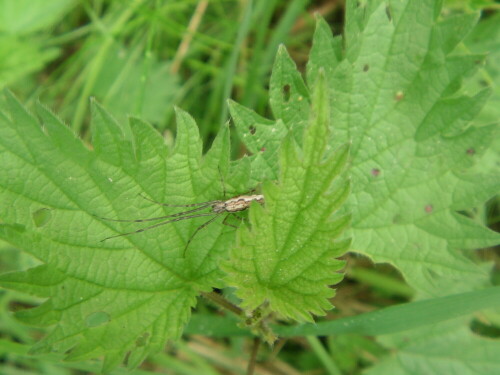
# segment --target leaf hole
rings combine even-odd
[[[387,17],[389,21],[392,21],[392,16],[390,6],[386,6],[385,8],[385,12]]]
[[[478,319],[475,319],[471,321],[470,326],[471,331],[477,335],[487,338],[496,339],[500,338],[500,328],[492,326],[491,324],[488,324],[488,322],[484,322]]]
[[[149,336],[150,336],[149,332],[145,332],[135,340],[137,341],[135,342],[137,347],[142,347],[147,345],[149,340]]]
[[[32,215],[33,220],[36,227],[41,227],[45,225],[51,218],[51,209],[46,208],[43,208],[36,210]]]
[[[482,79],[480,80],[479,81],[479,85],[481,85],[483,87],[490,87],[490,85],[486,80]]]
[[[108,323],[111,319],[110,315],[107,313],[103,311],[98,311],[100,312],[95,312],[91,314],[86,317],[86,325],[89,327],[95,327]]]
[[[402,218],[400,214],[397,214],[393,216],[392,221],[393,224],[401,224],[403,222]]]
[[[357,1],[356,3],[356,7],[359,8],[364,8],[366,5],[366,1]]]
[[[288,102],[290,100],[291,92],[291,86],[288,84],[287,84],[283,86],[283,99]]]
[[[363,67],[363,72],[365,72],[369,71],[370,67],[369,64],[365,64]]]

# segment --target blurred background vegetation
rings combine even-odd
[[[267,90],[272,64],[279,44],[284,43],[301,71],[305,67],[315,24],[315,12],[325,18],[336,35],[342,33],[344,2],[336,0],[97,0],[0,0],[0,88],[9,88],[29,107],[39,100],[53,110],[89,145],[89,97],[95,97],[122,123],[129,115],[137,116],[150,122],[171,141],[175,130],[174,105],[185,109],[197,120],[204,143],[208,145],[220,127],[229,120],[226,100],[230,98],[257,111],[261,115],[272,118],[269,108]],[[280,343],[273,348],[261,348],[258,357],[263,363],[254,369],[257,374],[292,374],[355,373],[375,362],[385,351],[373,341],[360,336],[345,335],[328,339],[306,338],[291,340],[284,346]],[[98,372],[99,363],[60,363],[59,355],[28,356],[28,348],[45,332],[21,325],[14,320],[10,312],[38,305],[40,300],[4,289],[0,294],[0,374],[69,374]],[[240,338],[217,340],[206,337],[189,337],[150,359],[133,373],[226,374],[245,373],[252,343]],[[390,266],[374,266],[356,257],[334,301],[338,308],[329,318],[356,314],[411,299],[412,293]],[[451,0],[445,2],[444,12],[482,10],[485,24],[481,32],[489,33],[500,20],[496,12],[500,7],[494,0]],[[0,273],[35,266],[36,261],[4,243],[0,243]],[[244,152],[235,138],[234,157]],[[213,309],[201,303],[197,309],[205,311]],[[477,52],[487,52],[476,42]],[[498,34],[491,39],[497,44],[500,38]]]
[[[299,66],[305,64],[314,27],[314,12],[323,13],[337,34],[342,30],[343,6],[339,1],[313,2],[305,0],[234,1],[206,0],[161,1],[157,0],[93,1],[58,0],[26,1],[5,2],[1,12],[0,39],[0,87],[8,86],[24,102],[41,101],[58,113],[76,132],[87,138],[89,118],[88,104],[90,96],[94,97],[115,115],[118,121],[125,121],[128,115],[138,116],[152,123],[161,131],[174,129],[173,106],[178,106],[190,112],[198,122],[202,138],[209,140],[228,119],[226,100],[230,98],[267,115],[267,85],[271,68],[278,45],[285,42]]]

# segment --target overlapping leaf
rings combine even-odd
[[[494,126],[470,127],[470,122],[488,98],[488,90],[465,95],[460,90],[462,78],[473,73],[483,56],[456,53],[456,47],[476,21],[476,16],[462,15],[440,20],[439,2],[425,1],[349,1],[342,55],[340,38],[333,38],[327,25],[319,20],[308,68],[306,86],[285,49],[280,47],[271,83],[271,106],[277,121],[267,120],[232,102],[230,110],[240,135],[254,155],[239,161],[228,179],[228,130],[223,130],[204,159],[196,127],[189,115],[178,111],[178,133],[175,148],[171,151],[153,129],[139,120],[132,120],[129,127],[119,125],[95,103],[92,126],[94,152],[89,151],[47,110],[39,108],[45,130],[11,97],[8,112],[0,113],[0,159],[4,167],[0,177],[1,237],[39,258],[45,265],[27,271],[3,276],[1,284],[49,298],[41,307],[18,314],[26,322],[55,327],[51,334],[38,344],[34,351],[67,350],[74,359],[106,355],[105,369],[111,369],[130,351],[129,364],[134,367],[149,351],[161,348],[166,339],[178,337],[198,291],[222,284],[218,262],[232,241],[231,231],[218,224],[198,235],[183,258],[184,244],[203,219],[175,223],[156,230],[101,243],[101,238],[137,229],[137,224],[108,222],[95,217],[145,218],[173,213],[173,208],[161,208],[138,197],[140,192],[154,200],[177,204],[222,198],[219,169],[225,177],[225,183],[240,192],[264,179],[280,181],[262,186],[267,205],[251,207],[250,226],[242,229],[230,263],[226,264],[230,284],[236,286],[245,306],[251,310],[266,302],[283,316],[307,320],[331,306],[327,300],[334,292],[326,287],[341,279],[334,271],[342,265],[335,258],[345,250],[347,242],[330,242],[346,226],[346,216],[333,215],[347,195],[347,186],[338,179],[348,151],[340,146],[352,141],[350,172],[353,190],[347,204],[352,213],[354,249],[379,262],[392,263],[421,295],[441,295],[478,287],[488,282],[488,268],[474,263],[458,251],[496,244],[498,236],[457,212],[485,202],[496,191],[500,177],[471,169],[495,136]],[[316,93],[311,99],[308,87],[316,86]]]
[[[382,344],[391,348],[394,354],[381,360],[377,365],[365,372],[370,375],[393,373],[407,375],[424,372],[435,375],[451,372],[467,375],[480,374],[494,374],[500,371],[500,365],[497,354],[500,349],[500,343],[496,340],[487,340],[470,331],[462,318],[435,326],[422,328],[405,332],[400,334],[387,336],[380,339]]]
[[[345,56],[339,54],[339,38],[333,38],[327,24],[319,19],[307,71],[308,83],[314,83],[321,69],[325,72],[330,93],[330,105],[334,134],[329,145],[333,147],[352,141],[352,164],[350,169],[353,191],[347,205],[352,210],[353,248],[378,262],[389,262],[401,271],[408,282],[423,295],[440,295],[471,289],[488,283],[487,267],[475,264],[461,254],[458,249],[473,249],[498,243],[498,236],[476,222],[456,213],[484,202],[495,193],[500,182],[498,175],[475,173],[472,168],[476,160],[487,148],[496,133],[496,126],[471,127],[470,122],[482,107],[488,97],[488,89],[468,96],[460,93],[462,79],[476,70],[484,56],[454,53],[455,47],[473,26],[477,19],[476,15],[459,15],[438,21],[439,3],[432,1],[383,2],[379,1],[361,3],[347,2],[346,32],[344,36]],[[274,94],[273,113],[289,127],[296,123],[289,120],[304,117],[304,109],[299,105],[302,91],[295,72],[287,72],[274,81],[271,90]],[[275,64],[293,69],[289,56],[281,49]],[[242,135],[246,130],[243,124],[235,121]],[[256,139],[247,133],[243,140]],[[274,143],[280,138],[276,131]],[[281,95],[286,87],[288,95]]]
[[[33,351],[70,350],[68,358],[77,359],[106,355],[105,369],[110,369],[122,360],[127,352],[132,351],[128,364],[136,366],[149,351],[162,349],[167,339],[179,337],[199,290],[208,290],[219,283],[220,271],[216,265],[221,252],[226,251],[234,232],[219,224],[195,237],[184,258],[183,251],[187,240],[204,218],[173,223],[158,229],[102,242],[105,237],[137,229],[138,223],[119,223],[102,220],[98,216],[124,219],[147,218],[168,214],[182,209],[168,207],[164,209],[139,197],[139,192],[157,201],[179,204],[221,198],[222,190],[219,170],[226,175],[229,165],[229,141],[227,128],[223,129],[206,156],[201,159],[201,144],[195,122],[185,113],[178,110],[178,131],[175,148],[169,151],[158,133],[145,123],[132,119],[129,128],[122,128],[98,105],[94,103],[92,127],[94,152],[89,151],[64,125],[42,106],[39,112],[44,128],[8,93],[9,113],[1,116],[0,155],[4,167],[0,175],[2,224],[0,236],[41,260],[45,265],[26,271],[2,276],[2,285],[49,298],[40,307],[20,313],[19,317],[30,323],[55,327],[47,337],[36,345]],[[248,175],[248,163],[243,163],[232,183],[244,185]]]
[[[349,216],[332,217],[347,197],[349,190],[349,184],[338,179],[347,161],[348,147],[343,147],[335,152],[327,149],[330,121],[328,97],[324,79],[320,79],[317,86],[310,125],[306,128],[301,152],[292,134],[286,138],[280,150],[280,168],[279,183],[266,183],[262,189],[266,200],[265,208],[255,207],[250,216],[251,229],[244,229],[241,233],[238,246],[233,250],[231,262],[227,266],[229,284],[237,287],[236,293],[242,300],[245,307],[251,311],[265,303],[269,304],[270,311],[277,312],[284,316],[299,320],[311,320],[311,314],[321,315],[332,306],[328,299],[334,295],[334,291],[328,287],[341,280],[342,276],[333,272],[342,268],[343,262],[336,259],[346,251],[349,241],[332,242],[347,227]]]

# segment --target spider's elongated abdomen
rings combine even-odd
[[[214,204],[213,208],[213,212],[216,213],[229,212],[227,213],[242,211],[247,209],[250,207],[251,203],[255,201],[261,204],[265,203],[264,202],[264,196],[260,194],[254,195],[242,195],[223,201]]]

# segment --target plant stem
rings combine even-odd
[[[230,311],[236,315],[241,317],[245,317],[244,316],[243,310],[238,307],[227,300],[224,297],[217,293],[213,292],[208,293],[204,292],[201,292],[201,295],[205,298],[217,305],[222,307]]]

